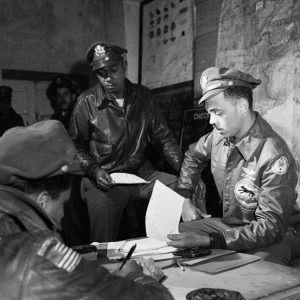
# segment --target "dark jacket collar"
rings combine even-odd
[[[97,107],[104,106],[108,103],[112,101],[113,101],[113,99],[106,91],[101,84],[102,83],[98,83],[95,88],[96,88],[96,99],[95,99]],[[140,95],[139,85],[135,84],[134,84],[126,78],[125,79],[125,91],[124,95],[125,101],[125,106],[127,103],[129,96],[136,96]]]
[[[47,231],[58,231],[58,225],[52,220],[48,216],[43,210],[24,193],[14,188],[6,186],[0,185],[0,211],[13,216],[18,219],[21,224],[30,232],[35,233],[39,233]]]
[[[255,121],[253,125],[248,132],[245,137],[236,144],[236,146],[244,158],[246,160],[251,159],[250,158],[257,148],[259,144],[269,136],[270,136],[274,135],[273,131],[270,125],[262,118],[258,112],[254,112],[256,117]],[[224,144],[225,143],[228,142],[227,139],[219,135],[219,136],[216,143],[219,144],[222,140]]]

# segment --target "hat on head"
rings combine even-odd
[[[64,76],[59,76],[54,79],[48,87],[46,92],[49,99],[52,100],[55,98],[57,91],[58,88],[66,87],[67,88],[71,91],[72,94],[76,94],[76,88],[72,81],[68,78]]]
[[[61,122],[54,120],[40,121],[28,127],[15,127],[8,130],[4,133],[0,139],[0,184],[7,185],[17,182],[26,180],[46,178],[64,174],[62,167],[72,165],[75,151],[74,145],[66,130]],[[73,168],[74,173],[77,170]],[[80,166],[77,163],[77,168]]]
[[[0,99],[4,99],[11,98],[12,96],[12,88],[8,86],[2,86],[4,85],[0,86]]]
[[[261,82],[261,80],[257,79],[250,75],[238,70],[225,67],[221,68],[214,67],[210,67],[203,71],[200,80],[200,84],[202,91],[203,97],[199,100],[198,104],[213,97],[226,89],[230,87],[237,86],[241,86],[248,87],[252,89],[256,88]]]
[[[92,66],[92,70],[94,71],[100,68],[101,68],[117,64],[118,63],[123,60],[124,56],[124,52],[125,53],[129,52],[127,50],[121,47],[115,45],[111,45],[100,42],[97,42],[93,44],[88,48],[86,58],[87,56],[87,62]]]

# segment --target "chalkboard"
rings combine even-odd
[[[187,150],[190,144],[198,141],[200,137],[211,131],[213,129],[209,123],[209,116],[207,112],[203,106],[199,108],[186,110],[184,111],[183,122],[182,126],[180,142],[180,146],[183,151]]]
[[[156,89],[151,90],[153,95],[156,102],[159,106],[170,128],[173,133],[174,137],[177,141],[178,145],[180,145],[180,141],[183,122],[184,111],[188,109],[192,109],[194,100],[193,93],[193,81],[178,84]],[[145,150],[145,158],[148,164],[150,162],[150,167],[162,171],[173,173],[174,171],[165,160],[162,155],[153,145],[149,145]]]
[[[159,105],[164,116],[170,128],[173,132],[175,138],[179,145],[183,121],[183,115],[185,110],[193,107],[193,82],[188,82],[179,85],[175,85],[164,88],[156,89],[152,90],[155,99]]]

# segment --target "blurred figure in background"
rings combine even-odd
[[[50,101],[51,106],[55,112],[50,119],[61,121],[67,130],[68,129],[70,118],[77,98],[76,87],[70,79],[66,77],[56,77],[47,89],[47,96]]]
[[[8,86],[0,86],[0,136],[2,136],[5,131],[13,127],[20,126],[24,126],[24,122],[21,116],[15,112],[11,105],[12,101],[12,88]]]

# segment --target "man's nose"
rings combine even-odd
[[[209,122],[211,125],[215,124],[216,120],[214,115],[212,113],[210,116]]]

